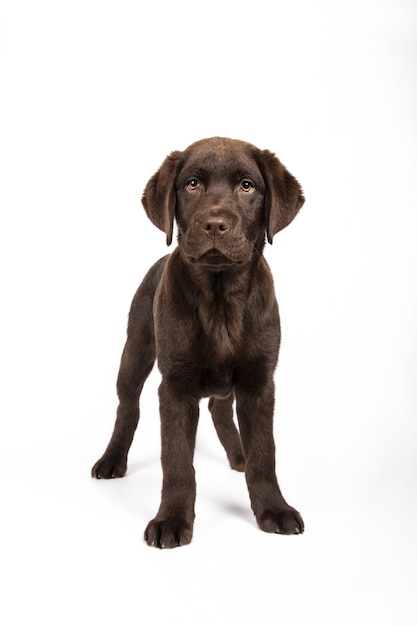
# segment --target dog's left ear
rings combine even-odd
[[[181,162],[182,152],[178,151],[174,151],[167,157],[158,171],[150,179],[145,188],[142,198],[142,203],[149,218],[159,229],[166,233],[167,246],[171,244],[172,240],[176,200],[176,179]]]
[[[260,150],[257,155],[257,161],[263,175],[266,186],[265,202],[266,216],[266,228],[268,241],[271,245],[273,238],[276,233],[284,228],[293,220],[305,201],[301,187],[297,180],[290,173],[273,153],[267,150]]]

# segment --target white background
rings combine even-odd
[[[165,624],[192,626],[236,624],[412,625],[417,620],[416,458],[417,332],[416,246],[417,9],[413,0],[334,0],[167,2],[3,0],[0,11],[1,395],[1,616],[3,624]],[[142,532],[159,505],[160,482],[157,371],[153,373],[142,398],[142,417],[131,453],[128,475],[121,481],[93,481],[89,469],[102,452],[111,433],[117,401],[115,383],[130,301],[148,266],[166,252],[164,236],[147,219],[139,201],[144,186],[169,151],[184,148],[193,141],[213,134],[243,139],[274,151],[303,185],[307,200],[297,219],[265,250],[275,277],[282,318],[283,340],[277,376],[276,434],[278,471],[284,495],[304,516],[307,532],[301,537],[268,536],[256,527],[242,475],[231,471],[203,406],[195,462],[198,486],[194,540],[190,546],[168,552],[146,547]]]

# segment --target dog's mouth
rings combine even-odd
[[[201,267],[217,271],[246,263],[250,260],[253,246],[248,241],[242,234],[232,234],[228,237],[228,233],[222,236],[211,239],[205,236],[202,236],[200,230],[192,229],[185,233],[181,233],[178,240],[182,253],[187,257],[188,261]]]
[[[217,270],[222,268],[229,267],[236,262],[233,261],[224,254],[214,247],[199,257],[196,261],[199,265],[203,265]]]

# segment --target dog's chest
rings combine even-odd
[[[204,339],[203,343],[207,352],[214,357],[220,360],[228,359],[234,356],[240,351],[242,344],[244,332],[244,326],[245,306],[240,295],[233,295],[228,297],[206,298],[201,304],[198,310],[198,317],[201,327],[201,331]]]

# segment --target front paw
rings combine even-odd
[[[266,532],[282,534],[288,535],[293,534],[300,534],[304,532],[304,523],[300,514],[290,506],[284,509],[265,509],[257,518],[258,524],[261,529]]]
[[[144,537],[148,545],[160,548],[173,548],[185,545],[191,543],[193,532],[193,523],[189,524],[183,519],[177,519],[177,518],[162,520],[155,519],[150,521],[144,533]]]
[[[90,472],[93,478],[101,479],[102,478],[107,479],[121,477],[125,475],[127,468],[127,459],[124,457],[120,459],[120,456],[113,453],[105,453],[95,464]]]

